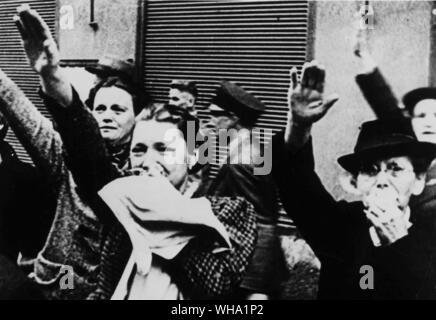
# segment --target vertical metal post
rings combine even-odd
[[[429,86],[436,86],[436,1],[432,1],[431,13],[430,22],[430,46],[429,69],[429,76],[428,78]]]
[[[95,30],[99,29],[98,28],[98,24],[95,20],[95,2],[94,0],[90,0],[90,20],[89,25]]]

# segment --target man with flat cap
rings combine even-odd
[[[303,68],[301,83],[297,79],[296,72],[291,73],[290,114],[286,131],[273,138],[273,175],[279,188],[284,207],[321,262],[319,298],[330,299],[436,299],[436,264],[433,233],[423,227],[419,217],[415,216],[409,205],[410,198],[421,193],[424,187],[427,168],[436,155],[436,145],[426,142],[421,142],[416,139],[409,119],[404,118],[375,120],[363,123],[353,152],[339,158],[338,163],[349,173],[350,185],[360,200],[356,202],[336,201],[325,189],[316,173],[312,145],[311,130],[315,123],[324,117],[337,100],[338,96],[323,97],[325,71],[314,61]]]
[[[262,165],[260,144],[253,138],[252,129],[257,119],[265,109],[265,105],[252,95],[236,84],[228,81],[222,81],[209,107],[211,116],[209,121],[205,124],[203,128],[209,137],[211,132],[218,134],[220,142],[227,144],[227,136],[230,141],[228,145],[228,154],[224,163],[220,168],[215,179],[211,179],[204,174],[200,193],[218,196],[242,196],[252,203],[258,213],[257,219],[258,239],[256,248],[252,258],[251,264],[241,285],[241,291],[237,294],[237,298],[252,299],[267,299],[277,297],[280,278],[286,271],[285,263],[278,238],[276,225],[279,211],[275,185],[270,174],[256,174],[255,169]]]

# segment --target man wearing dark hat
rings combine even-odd
[[[276,224],[279,212],[275,185],[270,174],[258,175],[254,170],[263,164],[259,160],[261,154],[260,145],[253,137],[252,129],[256,121],[265,108],[264,104],[252,95],[236,84],[228,81],[222,81],[209,107],[211,118],[204,126],[205,131],[218,134],[221,142],[226,143],[228,139],[221,139],[223,136],[229,138],[228,153],[225,163],[219,170],[215,179],[206,178],[200,187],[204,194],[219,196],[242,196],[252,203],[258,213],[257,219],[258,241],[249,269],[241,285],[240,297],[250,299],[265,299],[277,297],[278,293],[278,284],[285,272],[285,263],[278,239]]]
[[[281,198],[287,213],[291,215],[300,231],[321,261],[321,271],[318,297],[326,299],[415,299],[436,298],[434,290],[436,282],[434,243],[432,233],[427,231],[411,214],[409,202],[411,196],[419,194],[424,188],[426,169],[436,154],[436,145],[416,140],[409,120],[403,118],[397,121],[381,120],[370,121],[363,124],[353,153],[340,157],[337,162],[350,174],[350,181],[361,201],[351,203],[335,200],[324,188],[314,169],[314,161],[311,139],[311,129],[314,123],[323,118],[338,98],[334,96],[323,100],[325,70],[315,62],[304,66],[301,84],[297,79],[296,73],[292,73],[289,122],[285,134],[274,137],[273,174],[280,190]]]

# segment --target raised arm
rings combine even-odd
[[[47,178],[50,183],[56,183],[60,174],[65,168],[63,156],[62,142],[59,135],[54,129],[51,121],[44,117],[36,108],[12,80],[0,69],[0,111],[4,114],[16,135],[25,148],[35,164],[41,172],[43,176]]]
[[[68,154],[68,167],[72,173],[82,195],[94,197],[98,190],[117,175],[111,164],[111,160],[92,114],[86,108],[62,71],[59,65],[59,52],[47,25],[35,10],[31,9],[27,6],[20,6],[18,10],[19,15],[14,18],[23,40],[23,45],[30,64],[40,77],[43,93],[41,94],[47,107],[51,112],[56,122],[65,148]]]
[[[323,66],[319,65],[315,60],[304,65],[302,72],[301,81],[299,81],[296,67],[290,70],[290,84],[288,94],[288,103],[289,107],[288,118],[284,139],[285,145],[287,149],[295,153],[305,145],[310,140],[312,125],[324,117],[330,108],[336,103],[339,98],[335,93],[324,99],[325,70]]]
[[[18,15],[14,16],[15,23],[21,35],[23,47],[26,53],[29,63],[32,68],[40,77],[42,87],[44,92],[55,100],[61,105],[66,107],[72,104],[73,100],[73,92],[70,84],[59,64],[60,60],[60,55],[56,44],[48,26],[36,11],[31,9],[28,5],[22,5],[17,8]]]
[[[357,28],[356,32],[355,43],[353,51],[355,56],[358,58],[361,68],[355,79],[364,97],[378,118],[388,118],[403,117],[403,113],[400,108],[399,103],[389,84],[382,74],[370,52],[367,41],[367,31]]]
[[[327,256],[343,256],[340,251],[345,247],[343,240],[348,220],[340,205],[325,189],[314,170],[314,161],[311,143],[311,129],[314,123],[323,118],[328,111],[338,99],[335,94],[324,100],[323,95],[325,73],[324,69],[315,62],[304,65],[301,82],[299,81],[295,70],[291,70],[291,80],[289,96],[289,102],[290,108],[287,127],[285,133],[280,133],[273,138],[272,147],[273,163],[272,172],[279,189],[280,196],[286,211],[291,217],[304,237],[319,257]]]

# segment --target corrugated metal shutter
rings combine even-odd
[[[27,96],[38,108],[43,114],[48,115],[37,93],[39,86],[39,81],[37,75],[29,66],[22,48],[19,34],[12,19],[17,7],[22,4],[27,3],[34,9],[36,9],[48,24],[54,34],[55,30],[56,10],[56,0],[0,0],[0,68],[6,72],[20,87],[24,91]],[[10,129],[7,138],[23,161],[31,162],[27,154]]]
[[[145,23],[144,74],[145,88],[156,101],[163,102],[167,101],[168,85],[172,79],[191,79],[199,82],[200,95],[198,103],[201,117],[208,117],[207,106],[219,81],[225,79],[236,82],[267,104],[267,112],[258,120],[258,127],[270,129],[276,132],[286,124],[287,105],[286,98],[289,82],[289,69],[293,66],[301,67],[308,55],[309,1],[177,1],[147,0],[146,4]],[[225,157],[226,148],[220,148],[219,159]]]

